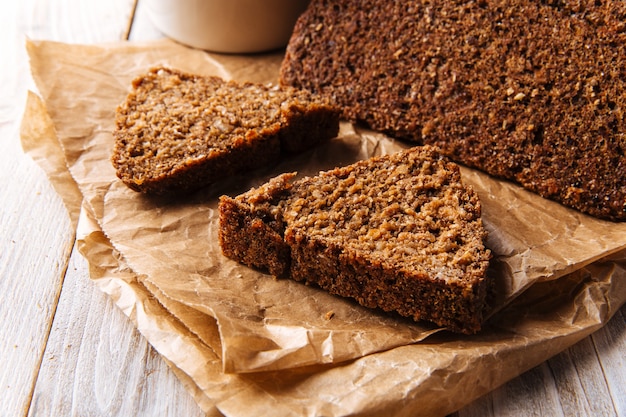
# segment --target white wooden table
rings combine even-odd
[[[203,414],[189,394],[160,357],[138,333],[127,319],[89,280],[87,264],[74,247],[75,231],[59,198],[38,166],[23,152],[19,143],[19,129],[27,91],[32,86],[24,43],[25,37],[75,43],[93,43],[128,39],[143,40],[162,37],[146,17],[143,2],[134,0],[27,0],[23,1],[3,1],[0,6],[0,150],[0,416],[42,415],[59,416],[197,416]],[[623,307],[607,326],[569,349],[508,383],[455,414],[461,416],[626,416],[626,307]]]

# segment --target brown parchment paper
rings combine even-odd
[[[184,199],[147,198],[129,190],[117,180],[109,160],[115,107],[123,100],[134,77],[157,63],[197,73],[258,82],[275,82],[282,54],[235,56],[208,54],[165,41],[146,43],[121,43],[91,46],[29,41],[27,45],[38,95],[30,93],[22,127],[22,145],[46,171],[65,201],[72,218],[78,220],[78,246],[89,262],[91,278],[115,301],[153,346],[160,352],[207,413],[218,415],[360,415],[384,410],[387,415],[446,415],[555,354],[601,327],[626,300],[626,223],[612,223],[588,217],[476,171],[463,168],[463,181],[473,185],[481,197],[484,222],[490,234],[487,244],[495,254],[490,271],[498,283],[493,315],[481,333],[472,337],[452,335],[424,325],[361,308],[354,303],[288,280],[278,280],[234,263],[221,255],[216,238],[216,201],[220,194],[237,194],[281,172],[297,170],[302,176],[378,154],[394,152],[408,145],[344,122],[337,140],[275,166],[219,183]]]

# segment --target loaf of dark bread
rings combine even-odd
[[[112,159],[118,177],[133,190],[153,194],[164,194],[189,192],[223,178],[274,163],[285,153],[300,152],[337,135],[339,127],[339,112],[324,101],[305,91],[246,83],[227,82],[218,77],[200,76],[165,68],[155,68],[133,80],[132,90],[117,110],[114,134],[115,142]]]
[[[626,2],[619,0],[594,1],[588,0],[449,0],[436,2],[421,0],[313,0],[298,22],[287,49],[280,76],[281,84],[306,89],[329,98],[342,109],[344,117],[396,137],[422,144],[434,144],[455,161],[483,170],[495,176],[512,180],[545,197],[597,217],[617,221],[626,221]]]
[[[473,333],[481,328],[486,307],[486,296],[489,284],[486,272],[491,254],[484,246],[486,235],[481,219],[481,208],[478,196],[471,188],[462,184],[458,166],[441,155],[435,147],[417,147],[388,156],[376,157],[295,181],[293,173],[281,175],[260,186],[234,198],[222,196],[219,203],[219,241],[224,255],[246,265],[268,271],[277,277],[287,277],[318,286],[333,294],[353,298],[363,306],[396,312],[416,320],[426,320],[456,332]]]

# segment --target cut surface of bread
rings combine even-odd
[[[375,157],[313,176],[296,179],[294,173],[283,174],[258,187],[236,197],[221,196],[219,204],[219,242],[225,256],[252,267],[267,271],[277,277],[285,277],[318,286],[333,294],[354,299],[363,306],[396,312],[403,316],[429,321],[456,332],[473,333],[481,328],[489,283],[486,273],[492,253],[483,245],[486,234],[482,223],[480,201],[473,189],[461,183],[459,167],[440,154],[438,149],[427,146],[414,148],[391,155]]]
[[[289,88],[225,81],[219,77],[194,75],[167,68],[154,68],[133,80],[132,90],[116,112],[115,142],[112,159],[117,175],[127,186],[136,191],[155,194],[181,193],[195,190],[222,178],[274,163],[284,154],[303,151],[337,135],[339,127],[339,113],[323,100],[314,98],[310,93]]]
[[[626,1],[455,0],[435,2],[423,0],[313,0],[296,25],[281,68],[280,83],[306,89],[329,98],[342,109],[344,118],[365,123],[374,129],[405,140],[435,145],[455,161],[516,182],[540,195],[599,218],[626,221]]]

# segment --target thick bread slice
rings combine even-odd
[[[492,175],[513,180],[542,196],[600,218],[626,221],[626,0],[589,1],[553,0],[449,0],[436,2],[423,0],[313,0],[295,27],[281,70],[281,83],[306,89],[329,98],[342,108],[345,119],[363,121],[372,128],[406,140],[435,145],[455,161],[481,169]]]
[[[481,219],[481,208],[478,196],[471,188],[462,184],[458,166],[444,158],[437,149],[429,146],[415,148],[388,156],[377,157],[296,181],[293,173],[280,175],[260,187],[233,198],[222,195],[219,205],[219,241],[224,255],[249,266],[266,270],[278,277],[288,277],[318,286],[334,294],[355,299],[363,306],[391,311],[419,320],[427,320],[456,332],[473,333],[481,328],[489,283],[486,273],[491,253],[484,245],[486,234]]]
[[[283,153],[300,152],[315,145],[319,142],[336,136],[339,128],[339,114],[334,108],[307,92],[250,83],[227,82],[218,77],[200,76],[165,68],[155,68],[133,80],[132,89],[124,103],[119,106],[116,114],[115,143],[112,159],[118,177],[133,190],[146,193],[161,194],[189,192],[228,176],[275,163]]]

